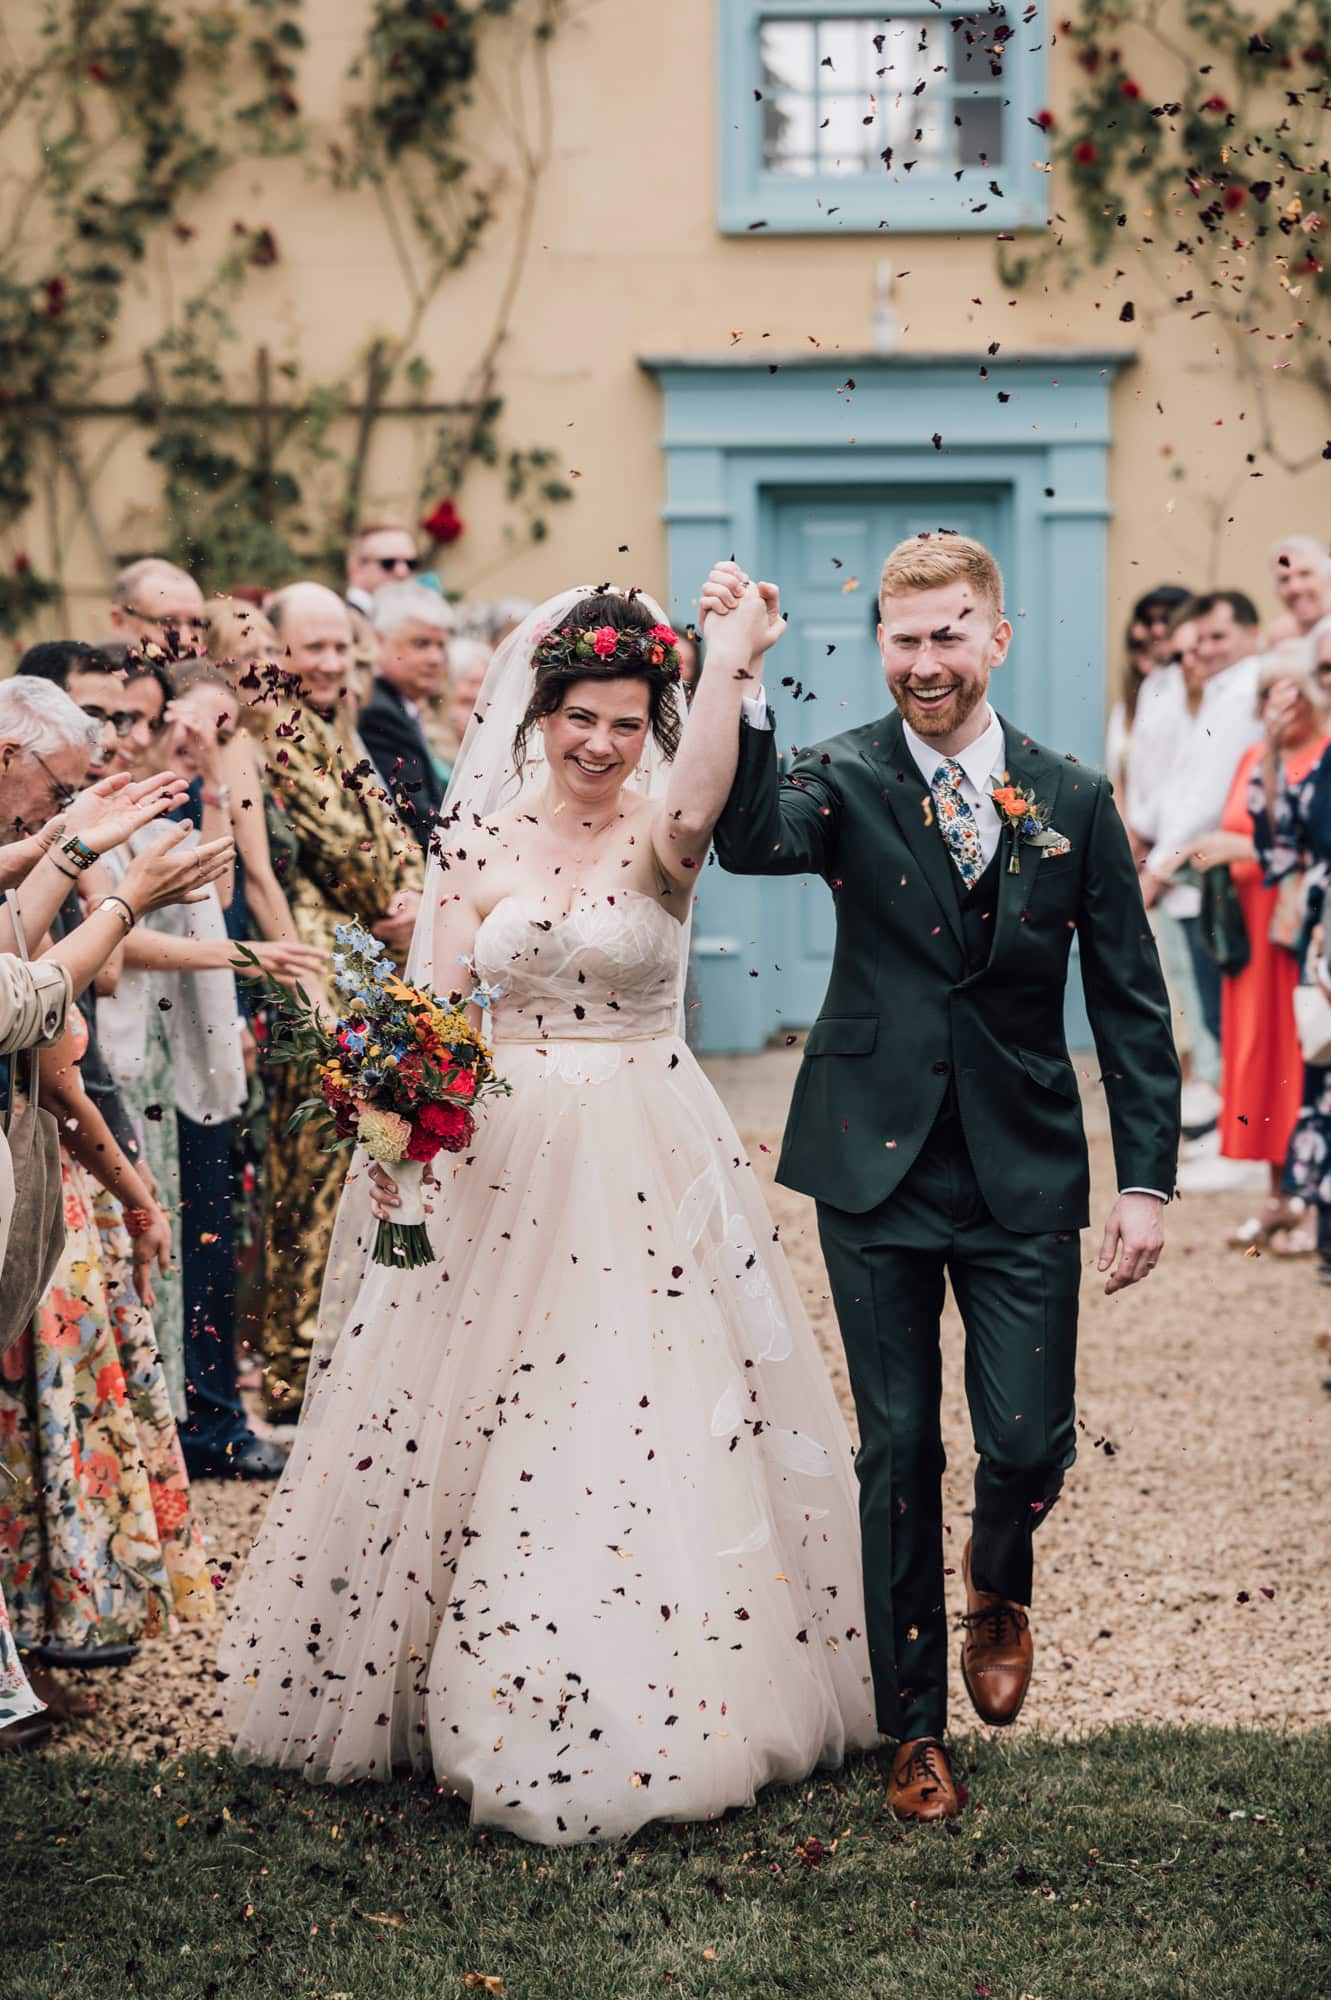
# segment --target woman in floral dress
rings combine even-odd
[[[30,1329],[0,1363],[0,1505],[0,1580],[18,1645],[30,1653],[35,1693],[59,1715],[77,1707],[48,1673],[52,1665],[120,1663],[137,1640],[210,1614],[212,1596],[201,1539],[190,1513],[188,1482],[150,1319],[152,1267],[169,1245],[168,1223],[138,1174],[113,1141],[79,1081],[78,1059],[87,1036],[75,1009],[64,1038],[42,1057],[42,1095],[60,1114],[66,1241],[56,1275]],[[134,1216],[136,1234],[130,1238],[122,1203]]]

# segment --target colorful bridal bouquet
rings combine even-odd
[[[379,1223],[372,1255],[377,1263],[412,1269],[435,1261],[424,1224],[423,1168],[442,1151],[458,1153],[469,1147],[475,1132],[474,1106],[485,1096],[509,1091],[496,1073],[483,1038],[469,1023],[464,1006],[453,1008],[399,978],[383,944],[355,923],[337,927],[332,958],[337,1017],[298,988],[295,995],[266,980],[278,1009],[270,1044],[273,1059],[313,1064],[318,1094],[302,1102],[289,1121],[291,1131],[315,1121],[330,1151],[355,1142],[392,1171],[402,1202],[396,1220]]]

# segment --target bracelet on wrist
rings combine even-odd
[[[154,1215],[150,1209],[125,1207],[123,1215],[126,1230],[132,1239],[148,1234],[154,1225]]]
[[[61,843],[60,851],[73,865],[80,872],[85,871],[96,863],[99,858],[98,854],[77,835],[73,834]]]
[[[203,788],[201,795],[203,806],[229,810],[231,802],[231,795],[229,786],[221,785],[214,790]]]
[[[97,913],[105,911],[116,915],[122,924],[125,937],[135,927],[137,916],[129,902],[121,895],[107,895],[100,900],[96,907]]]
[[[81,871],[74,869],[65,868],[48,853],[47,858],[51,861],[51,865],[65,878],[72,881],[77,881],[81,879]]]

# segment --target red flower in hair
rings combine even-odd
[[[422,529],[437,545],[449,545],[457,541],[465,531],[465,523],[458,513],[453,498],[444,498],[433,509],[420,523]]]
[[[651,628],[649,636],[665,647],[674,646],[677,642],[677,635],[673,628],[665,624],[657,624]]]
[[[618,645],[619,634],[615,629],[607,625],[597,629],[593,635],[593,652],[601,659],[613,657]]]

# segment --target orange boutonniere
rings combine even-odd
[[[992,786],[990,795],[1012,833],[1008,873],[1020,873],[1020,849],[1023,844],[1060,854],[1070,851],[1070,842],[1049,824],[1047,807],[1028,788],[1008,783]]]

